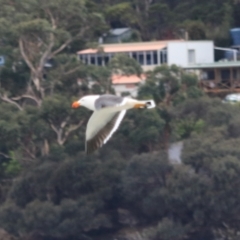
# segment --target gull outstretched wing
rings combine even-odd
[[[109,140],[114,132],[116,131],[120,124],[127,110],[123,110],[119,112],[108,112],[103,110],[99,110],[94,112],[93,113],[89,120],[87,125],[86,136],[86,141],[85,150],[87,154],[89,154],[93,152],[99,148]]]

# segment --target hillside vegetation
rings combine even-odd
[[[97,39],[110,28],[119,27],[131,27],[135,32],[135,38],[139,41],[179,38],[183,29],[188,31],[190,39],[213,39],[218,46],[227,46],[232,43],[228,33],[230,28],[240,26],[240,1],[204,0],[200,1],[190,0],[130,0],[125,2],[118,0],[0,0],[0,55],[5,56],[5,65],[0,68],[0,234],[5,235],[5,239],[30,240],[126,240],[130,239],[157,240],[237,240],[239,236],[240,194],[238,190],[240,186],[240,119],[240,106],[223,104],[220,99],[206,96],[199,88],[196,76],[186,73],[177,66],[160,66],[147,73],[147,82],[139,88],[138,97],[142,99],[154,98],[158,107],[151,110],[135,109],[128,112],[118,131],[104,147],[90,156],[85,156],[84,149],[86,123],[91,113],[83,108],[76,110],[71,109],[71,102],[86,94],[101,94],[114,91],[111,85],[110,76],[118,69],[127,74],[142,74],[142,69],[138,63],[124,55],[116,55],[106,67],[86,66],[76,59],[76,51],[91,46],[96,46]],[[184,146],[181,164],[173,164],[168,160],[167,150],[170,144],[177,141],[184,141]],[[50,63],[52,67],[46,67],[46,63]],[[93,86],[88,88],[90,80]],[[81,84],[76,80],[81,78]]]

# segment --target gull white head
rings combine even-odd
[[[72,108],[80,108],[78,107],[83,106],[89,109],[94,111],[95,109],[95,100],[100,96],[98,95],[88,95],[90,96],[85,96],[80,99],[79,100],[72,103]]]

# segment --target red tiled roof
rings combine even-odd
[[[139,77],[136,75],[113,75],[112,78],[112,84],[127,84],[138,83],[146,79],[145,75],[141,75],[141,77]]]
[[[161,41],[143,42],[127,43],[107,44],[100,45],[100,49],[101,47],[105,53],[128,52],[131,51],[146,51],[157,50],[162,49],[166,47],[168,42],[177,41],[184,41],[182,40],[170,40],[168,41]],[[77,52],[77,54],[93,54],[98,52],[100,50],[98,49],[93,49],[92,48],[83,50]]]

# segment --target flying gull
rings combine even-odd
[[[143,101],[138,100],[127,97],[121,97],[108,94],[103,95],[91,95],[85,96],[80,99],[72,103],[72,108],[77,108],[83,106],[93,111],[93,113],[90,118],[87,125],[86,134],[86,139],[85,150],[88,155],[93,152],[99,148],[108,141],[119,126],[127,110],[133,108],[154,108],[155,104],[153,100],[149,100]]]

